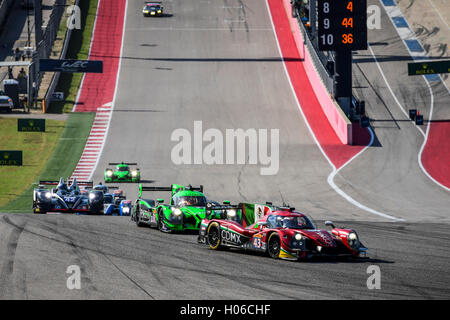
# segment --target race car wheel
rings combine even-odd
[[[271,233],[268,240],[268,250],[269,256],[275,259],[279,258],[280,251],[281,249],[280,239],[277,233]]]
[[[136,224],[138,227],[142,227],[144,226],[142,222],[141,221],[140,217],[141,217],[140,211],[138,208],[136,211],[135,221],[136,219]]]
[[[210,249],[217,250],[220,246],[221,241],[220,232],[220,226],[217,222],[213,222],[208,226],[207,233],[207,237]]]
[[[165,224],[162,218],[164,214],[163,209],[160,209],[160,210],[158,214],[158,219],[157,224],[158,230],[162,231],[160,232],[171,233],[171,231]]]

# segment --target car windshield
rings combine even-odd
[[[104,203],[107,203],[108,204],[113,202],[113,197],[110,195],[105,195],[104,198]]]
[[[122,172],[127,171],[129,171],[129,167],[127,166],[121,166],[117,167],[117,170]]]
[[[284,216],[270,215],[267,220],[269,227],[274,228],[280,228],[301,229],[314,229],[314,225],[312,223],[307,217],[301,216]]]
[[[174,204],[177,206],[206,206],[206,198],[203,196],[174,196]]]
[[[105,193],[108,191],[107,187],[103,185],[98,185],[94,187],[93,190],[102,191]]]
[[[150,10],[156,10],[160,8],[159,6],[151,5],[150,5],[145,9]]]

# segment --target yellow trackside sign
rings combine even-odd
[[[427,75],[431,74],[450,73],[450,60],[445,60],[447,61],[434,61],[424,62],[412,63],[408,63],[408,75],[412,76],[415,75]]]
[[[25,132],[45,132],[45,119],[18,119],[18,131]]]
[[[13,151],[7,150],[0,150],[0,165],[5,166],[22,166],[23,160],[22,161],[23,157],[22,151],[16,151],[18,150]]]

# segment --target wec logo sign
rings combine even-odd
[[[72,69],[77,68],[75,69],[82,68],[87,68],[88,62],[89,61],[76,61],[72,62],[63,62],[61,66],[61,68],[65,69]]]
[[[46,72],[67,72],[74,73],[72,72],[95,73],[103,73],[103,61],[99,60],[81,60],[47,59],[40,59],[39,67],[39,71]]]

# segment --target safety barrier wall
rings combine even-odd
[[[51,106],[50,105],[54,91],[55,90],[59,80],[60,76],[60,72],[54,72],[51,81],[44,98],[46,107],[47,106]],[[69,45],[72,33],[73,28],[67,28],[65,36],[62,50],[60,54],[59,59],[65,59],[66,54],[68,49],[68,45]],[[76,0],[74,6],[78,6],[80,0]]]
[[[8,13],[11,8],[13,3],[14,3],[14,0],[0,0],[0,32],[3,27],[4,23],[6,22],[7,16]]]
[[[320,63],[315,63],[313,58],[319,59],[312,45],[307,45],[309,41],[302,33],[301,27],[297,19],[292,17],[292,14],[290,0],[282,0],[289,20],[291,29],[300,55],[304,60],[304,66],[310,82],[313,88],[315,94],[330,124],[342,143],[352,145],[352,124],[335,100],[334,100],[332,92],[330,93],[326,88],[331,86],[329,83],[325,84],[319,74],[320,74],[318,68],[324,68]]]

